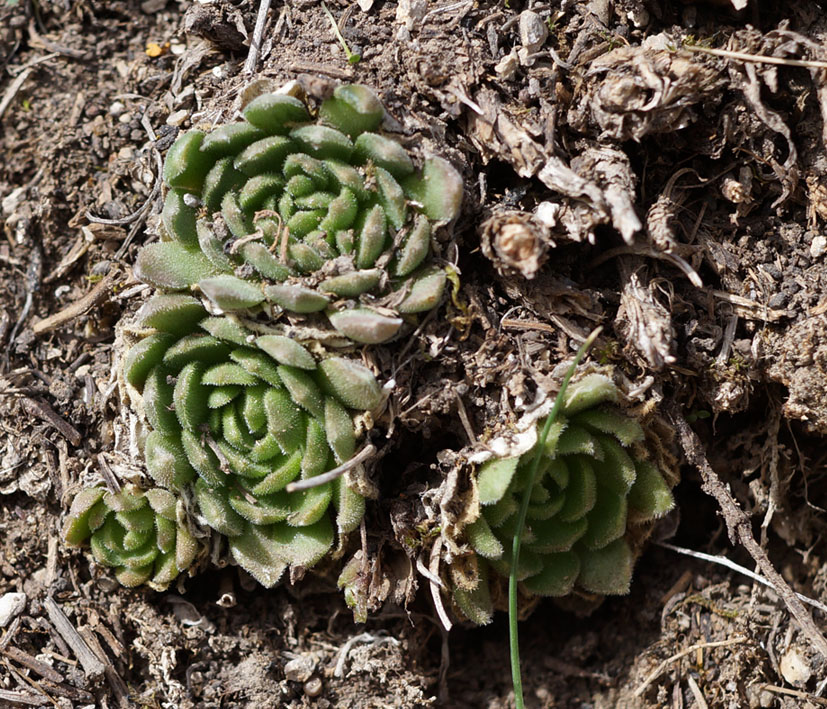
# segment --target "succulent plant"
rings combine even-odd
[[[526,595],[563,597],[577,588],[592,594],[607,595],[626,594],[629,589],[633,565],[647,522],[666,514],[675,504],[666,477],[649,458],[640,422],[620,409],[618,388],[608,376],[592,372],[568,387],[560,414],[552,425],[530,495],[517,576]],[[511,569],[512,546],[520,502],[530,480],[530,470],[538,442],[530,450],[518,456],[491,458],[479,467],[477,481],[481,514],[466,529],[467,538],[476,555],[478,571],[476,586],[455,589],[454,598],[462,612],[477,623],[489,622],[493,610],[488,581],[492,573],[507,577]],[[542,431],[545,420],[532,425]]]
[[[308,489],[287,493],[286,486],[298,479],[310,479],[352,461],[357,441],[352,411],[368,411],[382,402],[382,391],[372,372],[355,361],[337,356],[319,357],[301,344],[270,327],[255,332],[234,316],[210,316],[199,301],[186,294],[156,294],[138,312],[136,331],[146,335],[129,349],[123,364],[123,379],[129,401],[144,417],[150,430],[145,437],[143,450],[147,471],[159,486],[173,490],[190,486],[201,518],[213,529],[229,538],[230,551],[236,562],[267,587],[274,585],[287,567],[309,567],[323,557],[333,545],[334,525],[343,534],[357,527],[364,513],[364,499],[342,476]],[[327,509],[333,504],[334,520]]]
[[[103,566],[114,568],[116,577],[121,584],[130,587],[145,583],[158,590],[163,590],[192,565],[199,550],[199,543],[189,530],[183,504],[171,491],[156,488],[144,491],[132,485],[128,485],[115,494],[100,486],[85,488],[75,496],[63,530],[63,537],[67,544],[77,546],[89,543],[96,561]]]
[[[325,313],[332,327],[355,342],[373,344],[386,341],[399,333],[405,315],[427,311],[439,304],[447,275],[431,258],[432,229],[457,217],[462,197],[462,178],[444,158],[430,157],[418,172],[407,152],[398,142],[377,132],[386,112],[372,90],[360,85],[342,85],[322,103],[315,121],[303,102],[287,94],[265,94],[253,99],[243,110],[244,120],[207,131],[191,130],[178,138],[165,157],[164,177],[168,190],[162,216],[165,240],[145,246],[138,255],[134,271],[140,279],[164,291],[191,291],[202,294],[223,312],[272,306],[296,314]]]

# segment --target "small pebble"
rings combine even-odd
[[[810,245],[810,256],[815,259],[824,255],[827,250],[827,237],[820,235],[814,237]]]
[[[125,113],[120,114],[118,120],[123,124],[127,124],[131,122],[133,117],[132,118],[132,114],[128,112],[123,112]]]
[[[785,680],[794,687],[804,687],[812,675],[812,671],[806,659],[800,651],[796,648],[790,648],[782,657],[779,664],[780,671]]]
[[[144,13],[148,14],[152,14],[164,9],[167,3],[167,0],[145,0],[141,5],[141,9]]]
[[[109,106],[109,111],[110,115],[117,117],[124,113],[125,109],[125,105],[120,101],[115,101]]]
[[[305,682],[309,680],[315,671],[316,661],[313,657],[307,656],[300,656],[287,662],[284,667],[285,678],[290,681]]]
[[[180,126],[188,117],[190,113],[186,110],[179,110],[172,113],[168,116],[166,120],[166,124],[172,126]]]
[[[24,610],[27,598],[26,594],[22,593],[11,592],[3,595],[0,599],[0,628],[4,628],[18,615]]]
[[[323,687],[321,679],[317,677],[313,677],[304,684],[304,691],[307,696],[311,698],[317,697],[321,694]]]

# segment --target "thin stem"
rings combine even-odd
[[[534,486],[540,462],[551,427],[557,418],[562,405],[567,387],[577,367],[603,329],[602,326],[595,329],[582,344],[564,378],[559,391],[537,442],[536,450],[530,467],[528,484],[523,494],[516,528],[513,540],[511,569],[509,576],[508,608],[509,618],[509,634],[511,667],[516,709],[524,709],[524,702],[519,654],[517,573],[521,543],[531,492]]]
[[[372,444],[368,444],[362,450],[349,460],[325,473],[302,480],[288,484],[285,489],[287,493],[305,490],[325,484],[334,480],[349,470],[357,466],[369,458],[376,452],[376,448]]]
[[[352,52],[348,46],[335,19],[324,3],[322,1],[322,9],[330,20],[334,34],[345,52],[346,58],[349,64],[357,64],[361,59],[361,55],[357,53]]]

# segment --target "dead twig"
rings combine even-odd
[[[115,268],[108,273],[102,280],[97,283],[91,291],[69,305],[61,311],[34,323],[32,329],[35,335],[39,335],[57,328],[69,321],[81,315],[107,299],[111,293],[112,287],[120,274],[119,269]]]
[[[698,469],[702,478],[702,490],[716,500],[724,517],[730,541],[743,546],[756,562],[766,578],[784,602],[788,610],[822,656],[827,657],[827,642],[800,599],[772,564],[765,550],[761,548],[752,535],[749,519],[731,495],[727,488],[711,467],[703,451],[701,441],[686,421],[683,416],[675,407],[671,407],[669,415],[678,434],[681,446],[688,461]]]
[[[49,665],[14,647],[8,647],[0,651],[4,655],[18,664],[31,670],[47,680],[56,683],[60,683],[64,681],[63,676]]]
[[[724,566],[748,577],[759,583],[775,590],[772,584],[764,577],[732,561],[725,557],[712,555],[677,546],[664,542],[656,542],[657,545],[675,552]],[[827,614],[827,605],[799,593],[794,594],[803,602]]]
[[[761,689],[773,693],[785,695],[803,699],[821,706],[827,706],[827,699],[819,697],[809,693],[798,690],[766,684],[759,685]]]
[[[83,435],[61,417],[49,406],[44,402],[27,397],[23,397],[20,402],[22,408],[26,414],[33,416],[45,422],[60,433],[63,436],[74,446],[80,445]]]
[[[40,697],[27,693],[0,689],[0,701],[12,704],[19,704],[31,706],[44,706],[49,704],[50,700],[44,696]]]
[[[823,61],[811,60],[787,59],[788,58],[757,55],[736,51],[704,47],[693,45],[684,45],[683,48],[689,51],[698,52],[746,62],[810,68],[816,68],[823,69],[827,68],[827,62]]]
[[[265,29],[267,16],[271,4],[271,0],[261,0],[258,11],[256,22],[250,44],[250,48],[242,72],[244,74],[252,74],[255,70],[257,62],[263,34]]]
[[[33,68],[30,67],[22,71],[10,84],[4,94],[3,98],[0,102],[0,119],[28,77],[33,72]]]
[[[684,657],[697,651],[709,648],[724,647],[742,643],[748,640],[744,637],[738,637],[725,640],[712,642],[700,643],[687,647],[660,663],[656,669],[651,673],[644,680],[636,689],[634,693],[635,698],[643,695],[649,685],[661,675],[670,664]]]
[[[47,596],[43,603],[52,624],[59,635],[71,649],[80,662],[88,678],[96,680],[103,676],[106,668],[104,664],[89,647],[60,607],[51,596]]]
[[[376,448],[372,444],[368,444],[358,453],[353,458],[323,474],[288,484],[286,488],[287,493],[304,490],[321,485],[334,480],[349,470],[357,466],[369,458],[376,452]]]

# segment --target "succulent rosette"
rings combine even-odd
[[[197,556],[200,545],[189,529],[187,517],[181,500],[168,490],[157,488],[144,491],[131,484],[114,493],[101,486],[85,488],[75,496],[62,534],[67,544],[77,546],[89,543],[94,557],[99,564],[113,568],[118,581],[125,586],[131,587],[145,583],[158,590],[164,590],[182,573],[189,569]]]
[[[652,461],[646,445],[644,430],[639,420],[625,413],[619,404],[620,393],[610,377],[592,372],[568,387],[560,415],[552,425],[530,495],[517,573],[523,593],[530,595],[562,597],[577,589],[593,594],[615,595],[628,593],[637,551],[649,528],[646,524],[668,512],[674,505],[669,476],[664,474]],[[474,586],[455,588],[454,600],[466,616],[478,623],[489,622],[493,609],[488,586],[493,574],[507,577],[511,569],[512,547],[521,501],[530,480],[530,472],[539,442],[534,442],[531,449],[518,456],[491,458],[479,467],[477,481],[481,514],[466,529],[467,540],[477,556],[479,573]],[[533,441],[546,422],[544,418],[533,425]]]
[[[143,438],[143,452],[148,473],[160,487],[172,490],[191,488],[200,518],[213,529],[229,538],[230,552],[237,563],[267,587],[274,585],[287,567],[311,567],[332,548],[335,530],[343,534],[357,527],[364,513],[364,498],[347,482],[360,466],[328,482],[288,493],[288,484],[318,476],[352,460],[357,440],[354,415],[378,407],[384,395],[375,377],[366,367],[350,359],[318,353],[272,328],[249,329],[239,318],[210,316],[198,300],[186,294],[155,294],[138,313],[135,331],[145,335],[127,351],[122,370],[127,399],[146,421],[148,432]]]
[[[434,229],[458,216],[463,186],[458,172],[443,158],[430,157],[418,171],[407,151],[397,142],[378,131],[386,112],[374,93],[365,86],[343,85],[321,104],[315,121],[303,102],[287,94],[261,94],[243,109],[243,121],[221,126],[209,132],[193,129],[179,137],[166,156],[164,177],[168,190],[162,216],[165,239],[141,249],[134,272],[142,280],[161,290],[199,292],[223,312],[267,307],[296,314],[324,313],[334,329],[355,342],[373,344],[392,339],[402,328],[405,317],[433,309],[442,297],[447,273],[434,263],[431,245]]]

